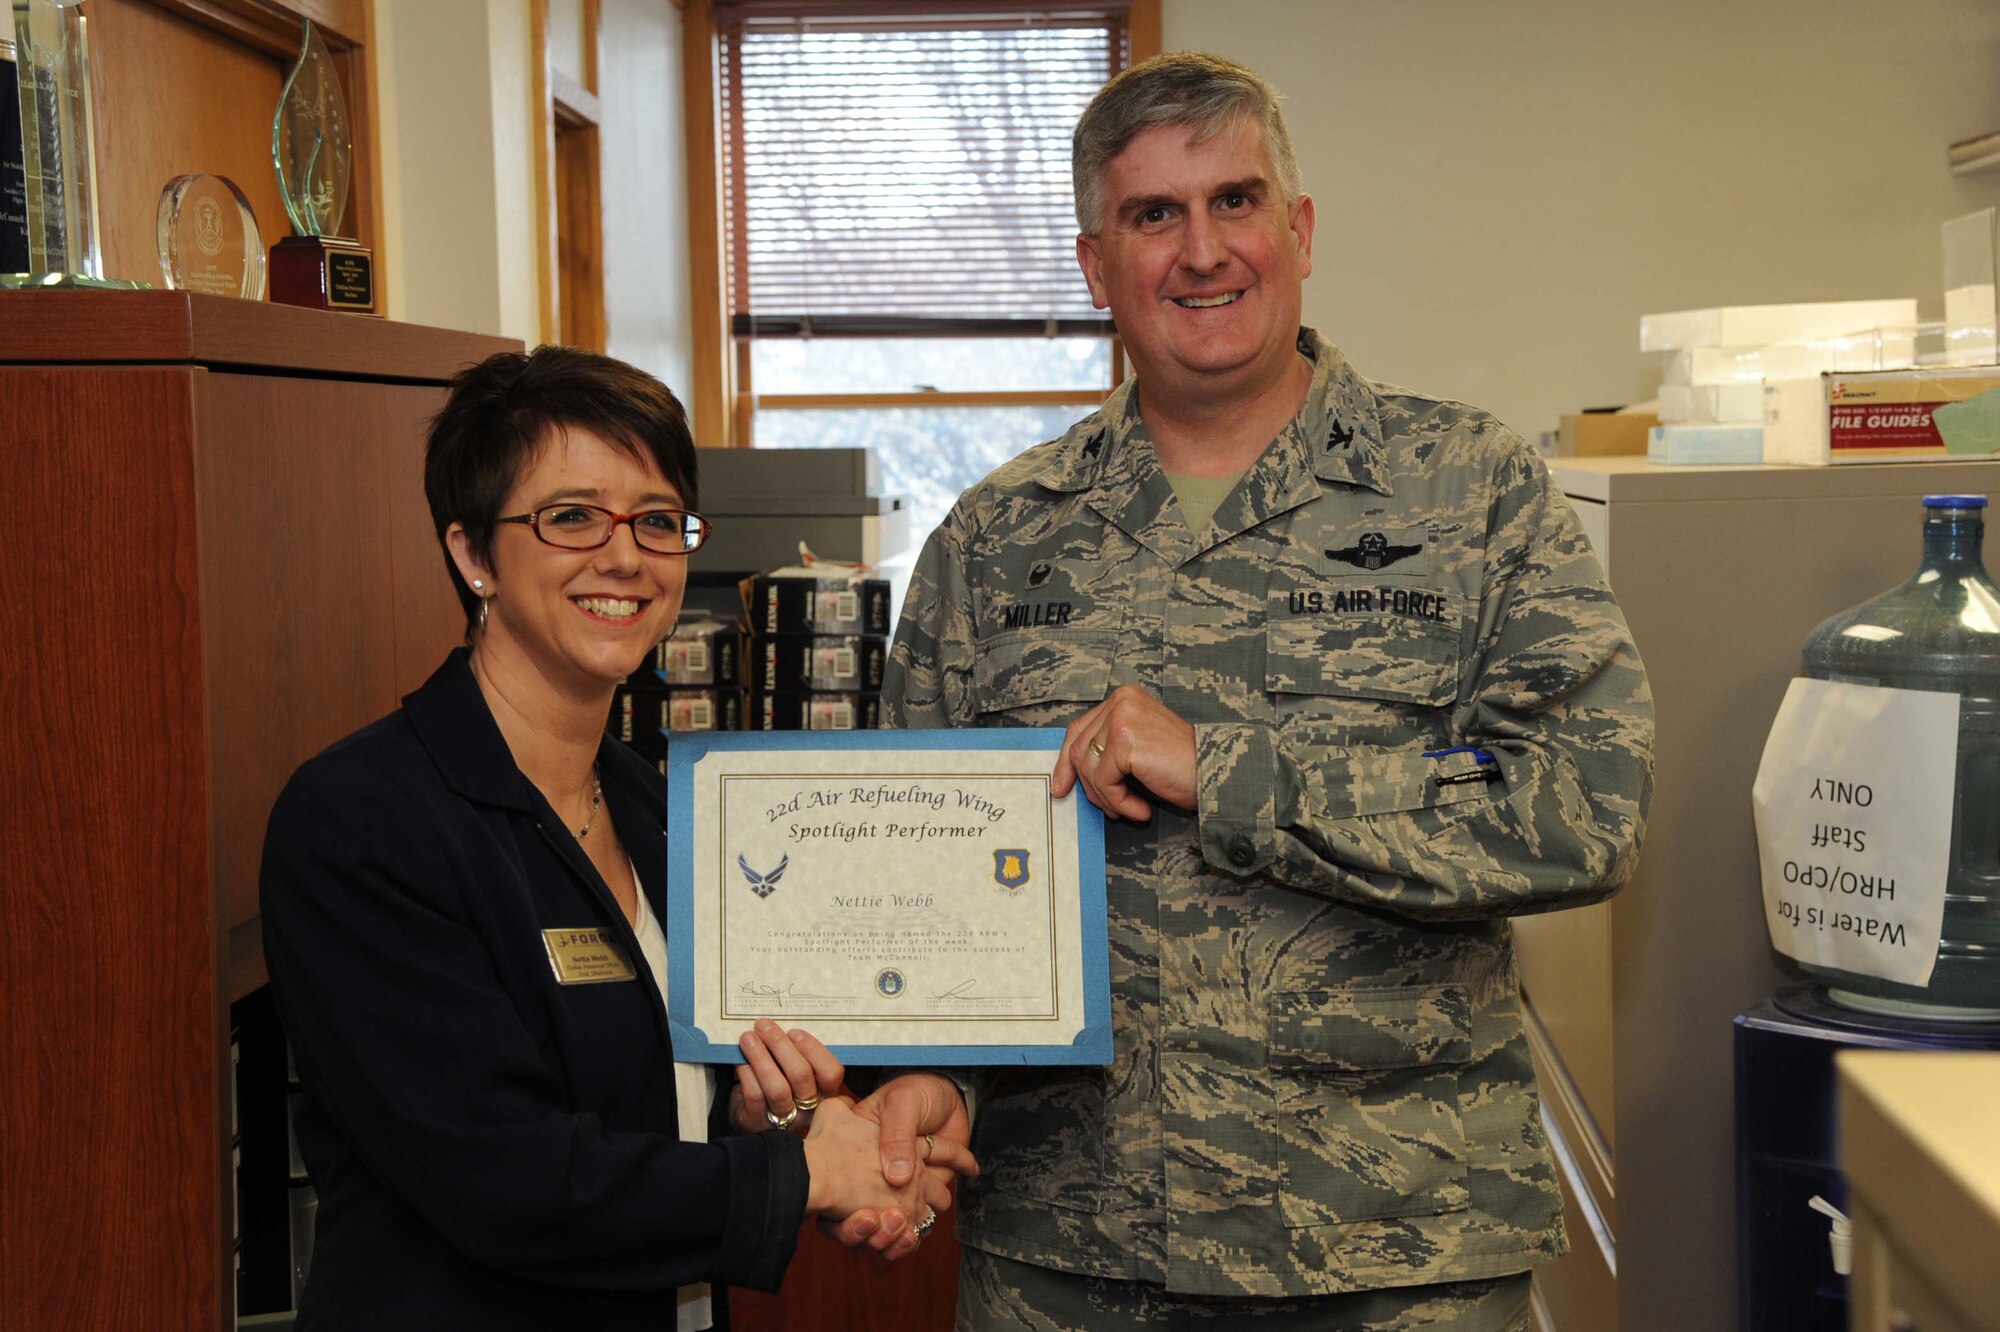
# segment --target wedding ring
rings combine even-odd
[[[1105,752],[1105,747],[1097,741],[1091,740],[1088,747],[1095,756],[1102,757]]]
[[[782,1130],[789,1129],[798,1118],[800,1107],[795,1104],[789,1112],[782,1117],[772,1114],[768,1107],[765,1112],[765,1116],[769,1124],[774,1128]]]
[[[937,1223],[938,1217],[936,1210],[927,1207],[928,1214],[925,1219],[914,1226],[912,1233],[920,1238]]]
[[[795,1098],[795,1111],[811,1112],[817,1109],[822,1100],[817,1096]]]
[[[925,1160],[928,1161],[935,1151],[935,1144],[934,1135],[928,1133],[924,1135],[926,1146]]]

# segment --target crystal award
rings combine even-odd
[[[6,267],[0,274],[0,287],[140,287],[146,284],[105,279],[99,232],[87,23],[78,0],[14,0],[0,20],[12,49],[10,67],[0,81],[16,85],[19,116],[0,118],[0,131],[8,141],[0,144],[0,234],[5,234]]]
[[[273,154],[281,196],[295,234],[281,240],[270,254],[271,300],[314,308],[372,313],[375,307],[373,255],[365,246],[336,234],[347,204],[352,155],[347,106],[336,65],[313,23],[304,22],[302,55],[285,80],[273,126]]]
[[[219,175],[191,174],[175,178],[162,193],[157,216],[158,255],[165,284],[171,289],[256,300],[263,298],[266,272],[265,246],[251,206],[234,182]]]

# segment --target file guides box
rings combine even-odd
[[[1812,465],[2000,457],[2000,366],[1974,367],[1932,367],[1872,372],[1838,372],[1812,378],[1769,382],[1765,387],[1767,462]]]

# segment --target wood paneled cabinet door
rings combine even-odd
[[[263,983],[255,878],[267,810],[290,770],[330,741],[393,709],[461,636],[463,623],[432,534],[421,490],[422,439],[452,372],[514,342],[183,293],[8,293],[0,307],[0,416],[6,503],[0,510],[0,745],[7,757],[6,799],[0,802],[0,939],[0,1326],[11,1328],[226,1328],[233,1324],[228,1004]]]

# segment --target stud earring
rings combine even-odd
[[[471,585],[476,592],[483,590],[483,581],[478,579],[474,579]]]

